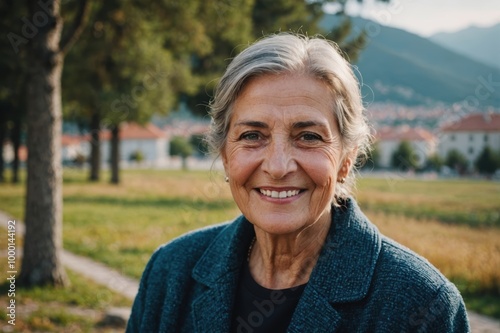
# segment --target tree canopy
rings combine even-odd
[[[490,175],[494,173],[500,166],[500,158],[498,154],[488,146],[485,146],[475,161],[475,165],[478,171],[483,174]]]
[[[418,168],[418,156],[416,155],[414,150],[410,143],[410,142],[403,140],[399,145],[392,155],[391,160],[391,166],[402,171],[414,170]]]
[[[449,151],[448,152],[445,159],[445,165],[455,170],[459,173],[463,173],[467,170],[468,166],[468,161],[466,157],[459,151],[455,149],[453,149]]]

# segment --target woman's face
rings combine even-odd
[[[252,79],[248,82],[234,104],[226,143],[221,154],[225,170],[228,177],[232,194],[238,206],[247,219],[257,227],[271,234],[285,234],[297,232],[320,220],[325,221],[330,218],[331,204],[337,179],[345,177],[351,164],[351,160],[347,159],[341,164],[342,150],[339,129],[332,111],[333,96],[326,84],[319,80],[303,75],[266,75]]]

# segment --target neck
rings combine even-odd
[[[302,229],[295,233],[283,235],[270,234],[255,226],[256,240],[249,254],[249,265],[251,273],[255,281],[264,287],[271,289],[283,289],[290,288],[307,283],[310,275],[316,263],[328,233],[331,222],[331,213],[325,215],[313,224]]]

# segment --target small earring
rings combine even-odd
[[[345,182],[345,177],[343,177],[339,179],[339,182],[342,184],[346,183]]]
[[[229,177],[227,176],[226,175],[224,179],[226,183],[229,183]]]

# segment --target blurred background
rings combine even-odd
[[[465,1],[287,0],[160,0],[94,1],[90,0],[34,1],[3,0],[0,6],[0,224],[4,227],[0,244],[2,278],[12,277],[0,289],[0,327],[2,331],[101,332],[122,331],[139,279],[149,257],[158,246],[187,231],[234,218],[239,213],[223,180],[220,161],[209,155],[203,139],[210,122],[207,112],[214,86],[233,56],[257,39],[270,33],[290,31],[311,35],[320,34],[337,43],[356,71],[375,140],[370,160],[360,169],[357,197],[363,210],[382,232],[426,257],[460,288],[469,310],[486,316],[500,332],[500,296],[500,5],[496,0]]]

